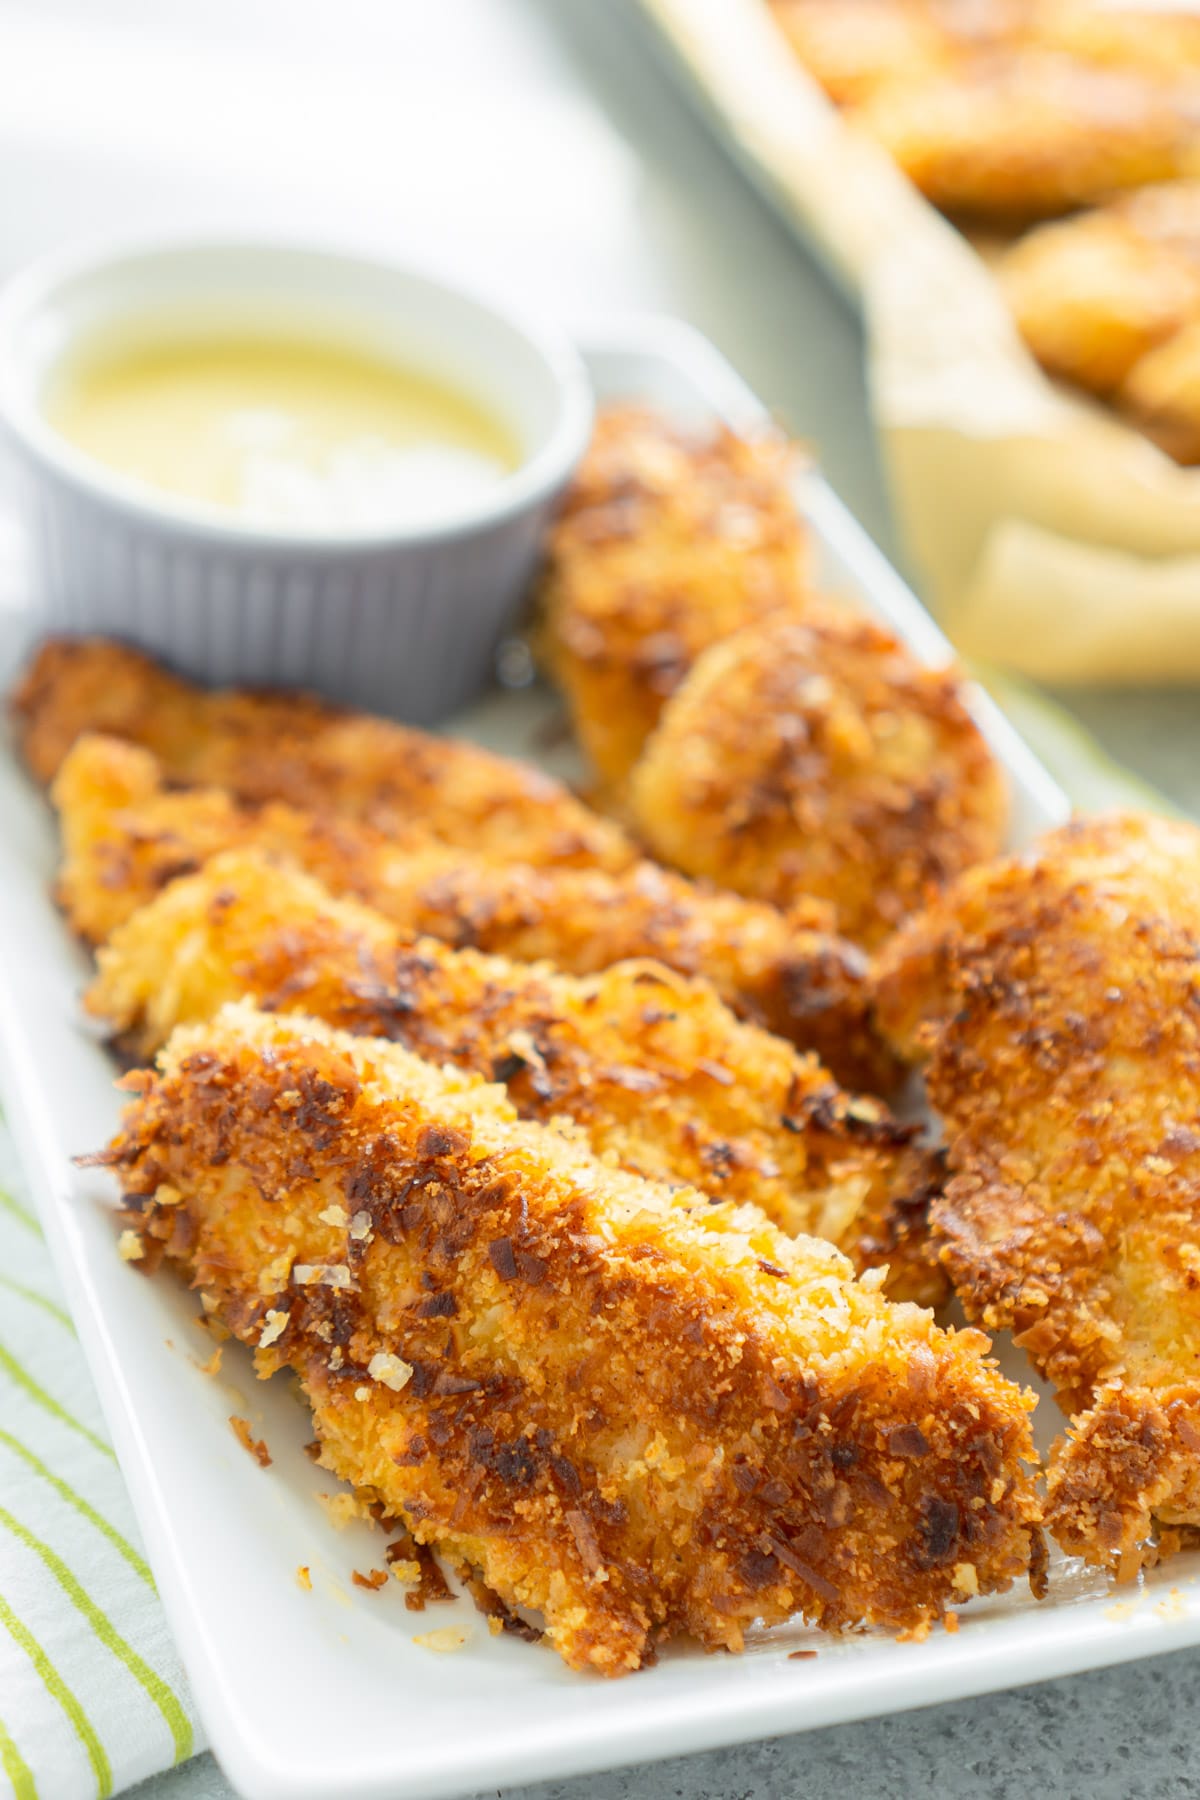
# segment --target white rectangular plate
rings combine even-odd
[[[247,1356],[230,1344],[218,1377],[199,1371],[212,1343],[196,1326],[197,1304],[168,1279],[147,1281],[116,1257],[109,1194],[99,1178],[75,1175],[70,1158],[106,1141],[119,1112],[108,1055],[78,1027],[76,1002],[87,964],[46,899],[56,851],[49,813],[9,755],[0,751],[0,1044],[4,1098],[127,1478],[159,1583],[217,1757],[249,1800],[437,1796],[583,1772],[945,1700],[1200,1642],[1194,1558],[1171,1563],[1118,1605],[1102,1577],[1060,1567],[1046,1604],[1018,1592],[964,1611],[962,1629],[913,1646],[869,1634],[834,1644],[799,1626],[759,1634],[742,1659],[679,1648],[646,1673],[611,1683],[570,1673],[549,1650],[491,1635],[466,1601],[412,1615],[395,1583],[376,1595],[353,1588],[350,1571],[379,1565],[383,1542],[362,1524],[337,1535],[312,1495],[332,1487],[303,1454],[309,1423],[285,1379],[256,1385]],[[601,394],[644,399],[699,425],[718,417],[743,428],[763,419],[763,409],[714,351],[685,328],[651,321],[588,334],[588,359]],[[944,639],[822,482],[806,476],[799,497],[820,543],[827,581],[884,617],[931,663],[949,654]],[[1012,778],[1017,842],[1065,816],[1063,795],[982,695],[976,715]],[[464,725],[492,743],[529,750],[546,703],[535,694],[495,694]],[[468,1644],[455,1656],[434,1655],[412,1637],[452,1621],[470,1629]],[[275,1458],[262,1472],[233,1438],[230,1414],[247,1416]],[[296,1584],[300,1564],[312,1569],[311,1593]],[[788,1660],[798,1646],[819,1650],[816,1659]],[[1049,1432],[1062,1420],[1046,1405]]]

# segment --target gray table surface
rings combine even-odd
[[[632,25],[623,0],[424,0],[213,0],[201,10],[186,0],[46,0],[0,0],[0,133],[0,156],[26,176],[0,193],[0,268],[80,228],[227,220],[351,232],[388,245],[434,242],[446,256],[498,267],[566,314],[642,307],[682,314],[713,338],[792,428],[815,441],[830,479],[884,549],[898,557],[867,415],[857,321],[693,117]],[[1192,1705],[1200,1652],[1184,1653],[1011,1693],[573,1782],[506,1791],[506,1800],[614,1800],[627,1792],[663,1800],[773,1800],[777,1796],[1088,1796],[1098,1800],[1163,1800],[1200,1794]],[[1200,706],[1189,692],[1061,695],[1109,749],[1188,809],[1200,810]],[[210,1756],[135,1789],[142,1800],[227,1800],[231,1792]],[[22,109],[22,95],[44,95],[49,71],[71,98]],[[219,88],[221,146],[204,127]],[[61,127],[67,111],[85,124],[72,134]],[[222,79],[232,57],[242,85]]]

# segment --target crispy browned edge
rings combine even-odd
[[[1200,1302],[1200,1132],[1193,1128],[1200,1100],[1199,935],[1200,833],[1191,825],[1134,814],[1075,820],[1024,854],[971,873],[889,945],[880,962],[880,1019],[907,1055],[927,1054],[929,1098],[946,1125],[951,1180],[930,1211],[934,1240],[968,1315],[995,1329],[1008,1328],[1057,1391],[1072,1423],[1050,1459],[1048,1526],[1065,1549],[1129,1576],[1193,1536],[1200,1519]]]
[[[495,1090],[464,1087],[393,1047],[239,1007],[176,1039],[159,1072],[126,1078],[137,1094],[106,1160],[119,1173],[151,1267],[163,1253],[243,1341],[256,1345],[278,1297],[264,1293],[264,1264],[277,1268],[286,1316],[259,1368],[294,1367],[306,1387],[327,1464],[409,1523],[416,1537],[476,1565],[506,1604],[543,1610],[550,1639],[572,1665],[617,1674],[648,1661],[657,1643],[685,1631],[710,1647],[740,1648],[748,1625],[803,1613],[829,1629],[868,1620],[916,1632],[973,1592],[1005,1587],[1030,1568],[1040,1511],[1030,1476],[1029,1404],[984,1358],[978,1333],[944,1334],[925,1312],[891,1306],[856,1282],[834,1250],[787,1240],[729,1208],[611,1171],[542,1126],[516,1124]],[[288,1276],[293,1257],[351,1272],[337,1287]],[[377,1354],[399,1355],[411,1373],[394,1393],[368,1367]],[[342,1201],[348,1229],[320,1218]]]

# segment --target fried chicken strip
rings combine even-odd
[[[755,1214],[606,1168],[574,1139],[516,1119],[504,1095],[381,1042],[238,1006],[171,1039],[159,1071],[126,1078],[137,1094],[106,1159],[118,1172],[152,1264],[161,1251],[244,1343],[258,1346],[259,1373],[294,1368],[312,1406],[324,1464],[409,1525],[418,1539],[476,1567],[505,1605],[540,1611],[551,1643],[571,1666],[617,1675],[647,1662],[656,1643],[685,1632],[710,1648],[739,1649],[749,1623],[803,1614],[830,1629],[865,1620],[918,1631],[967,1595],[1006,1587],[1030,1567],[1039,1508],[1028,1471],[1030,1398],[1000,1376],[976,1332],[943,1333],[922,1310],[889,1304],[830,1247],[784,1237]]]
[[[974,0],[965,6],[950,0],[771,0],[776,19],[798,57],[853,122],[881,141],[922,192],[945,212],[1008,226],[1054,216],[1145,184],[1189,173],[1194,168],[1200,44],[1200,24],[1168,8],[1097,6],[1090,0]]]
[[[890,1293],[931,1304],[944,1295],[944,1278],[928,1252],[924,1222],[941,1163],[878,1102],[844,1095],[818,1062],[730,1014],[706,983],[689,982],[650,962],[618,964],[600,976],[583,979],[406,937],[383,917],[352,902],[338,902],[306,875],[249,850],[217,856],[197,875],[180,879],[118,929],[99,955],[99,973],[85,1003],[137,1060],[149,1060],[176,1026],[210,1019],[223,1004],[250,994],[266,1009],[304,1012],[345,1029],[396,1041],[435,1064],[450,1063],[503,1083],[522,1118],[574,1118],[598,1153],[641,1175],[698,1186],[721,1198],[755,1202],[782,1230],[812,1233],[838,1243],[859,1268],[890,1264]]]
[[[999,276],[1022,333],[1039,362],[1050,373],[1100,395],[1109,395],[1126,381],[1142,358],[1200,315],[1200,181],[1150,187],[1102,209],[1042,227],[1021,239],[1000,263]]]
[[[964,47],[946,32],[929,7],[902,0],[770,0],[772,13],[796,55],[837,105],[859,104],[885,85],[945,74],[954,67],[956,52]]]
[[[1028,44],[998,56],[977,58],[951,73],[882,84],[846,116],[882,143],[917,187],[940,209],[952,215],[1010,226],[1055,216],[1108,198],[1112,193],[1189,174],[1195,153],[1195,87],[1146,70],[1107,66]]]
[[[1118,401],[1138,427],[1175,461],[1187,467],[1200,465],[1200,318],[1194,319],[1162,344],[1147,352],[1133,368],[1119,391]]]
[[[440,738],[380,718],[341,710],[305,693],[201,690],[128,646],[105,640],[60,638],[43,643],[16,690],[12,706],[19,746],[34,776],[48,785],[71,746],[85,732],[104,732],[139,744],[154,753],[173,782],[223,787],[249,803],[277,799],[351,820],[362,820],[401,836],[415,824],[440,841],[530,864],[625,867],[636,854],[618,827],[594,814],[559,783],[527,763],[499,756],[461,739]]]
[[[844,1086],[887,1094],[898,1084],[899,1067],[873,1025],[871,975],[863,954],[827,929],[832,914],[813,902],[784,914],[770,907],[701,888],[643,861],[619,872],[505,865],[438,845],[414,828],[400,841],[358,821],[334,820],[276,803],[248,808],[218,789],[168,790],[150,753],[113,738],[81,739],[67,755],[53,788],[66,850],[57,892],[74,928],[91,943],[99,943],[167,882],[224,849],[254,845],[297,862],[334,894],[362,900],[411,936],[430,936],[524,961],[551,960],[568,973],[592,974],[628,958],[650,957],[685,975],[706,977],[737,1013],[818,1054]]]
[[[542,594],[544,658],[569,703],[575,730],[610,800],[616,799],[664,704],[702,650],[752,620],[803,606],[809,583],[807,531],[796,509],[794,449],[773,436],[750,440],[723,429],[704,437],[691,436],[645,408],[617,407],[602,413],[591,445],[549,540],[548,566]]]
[[[705,653],[664,713],[630,783],[631,811],[648,846],[667,862],[750,896],[785,906],[792,894],[809,893],[834,903],[840,931],[869,948],[876,945],[938,885],[1000,848],[1008,815],[1004,778],[966,707],[962,677],[956,669],[931,670],[919,663],[890,632],[865,617],[827,615],[803,620],[778,618],[738,633]]]
[[[1146,1556],[1156,1527],[1161,1551],[1177,1541],[1178,1527],[1200,1525],[1200,858],[1200,832],[1191,826],[1132,814],[1069,824],[1027,854],[970,872],[924,918],[914,920],[883,953],[881,974],[883,1019],[907,1050],[926,1049],[928,1097],[945,1125],[951,1181],[931,1210],[941,1258],[970,1316],[993,1328],[1010,1327],[1074,1418],[1051,1464],[1049,1525],[1065,1549],[1130,1574]]]

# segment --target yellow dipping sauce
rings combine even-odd
[[[336,341],[231,334],[81,355],[66,368],[44,405],[48,422],[71,444],[117,473],[174,496],[233,514],[247,524],[326,530],[420,526],[449,517],[476,502],[521,463],[520,447],[506,425],[471,397],[420,372]]]

